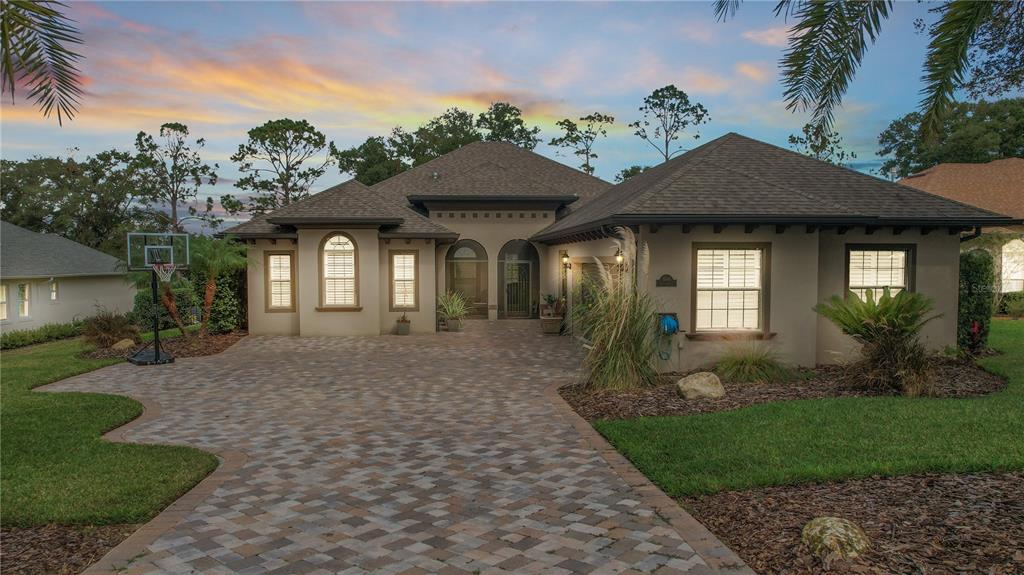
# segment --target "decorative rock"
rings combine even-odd
[[[715,373],[707,372],[700,372],[684,377],[677,382],[677,390],[680,395],[687,400],[720,398],[726,395],[724,387]]]
[[[827,564],[836,559],[847,559],[856,558],[870,547],[870,542],[867,536],[861,528],[849,520],[836,517],[818,517],[807,523],[803,528],[801,540],[817,556]]]
[[[133,348],[135,345],[135,341],[129,338],[125,338],[115,343],[111,347],[111,349],[120,351],[127,350]]]

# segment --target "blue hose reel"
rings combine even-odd
[[[671,358],[671,348],[673,336],[679,332],[679,322],[676,313],[664,313],[659,315],[658,326],[661,337],[662,347],[658,352],[659,359],[666,361]]]

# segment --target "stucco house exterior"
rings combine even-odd
[[[902,179],[899,183],[937,195],[1019,219],[1024,218],[1024,158],[1004,158],[985,163],[945,163],[937,165]],[[1024,291],[1024,225],[987,227],[982,231],[997,239],[997,243],[983,243],[993,254],[999,280],[998,287],[1004,293]],[[965,245],[973,246],[974,242]]]
[[[789,362],[802,365],[834,362],[851,354],[856,345],[810,308],[836,294],[882,286],[920,291],[932,298],[942,317],[928,325],[923,337],[934,350],[955,343],[960,232],[980,226],[1009,225],[1020,221],[819,161],[732,132],[615,186],[531,152],[506,143],[476,142],[370,187],[350,181],[225,231],[248,243],[249,329],[253,334],[348,335],[391,333],[403,312],[411,319],[413,333],[436,330],[435,297],[446,290],[460,290],[470,298],[477,318],[536,318],[543,293],[566,297],[571,307],[574,288],[595,268],[594,257],[614,265],[613,228],[628,225],[650,249],[650,271],[640,288],[650,291],[662,312],[676,314],[683,331],[671,339],[669,359],[660,361],[663,370],[684,370],[711,364],[736,341],[763,340]]]
[[[36,233],[6,222],[0,222],[0,331],[11,331],[33,329],[49,323],[67,323],[95,315],[98,306],[114,311],[124,313],[131,311],[136,289],[124,281],[125,275],[117,258],[57,235]]]

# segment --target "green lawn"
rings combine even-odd
[[[140,403],[124,397],[86,393],[42,393],[28,391],[34,387],[109,365],[119,360],[85,360],[75,357],[88,347],[81,339],[70,339],[1,353],[0,362],[0,522],[5,526],[26,526],[50,523],[73,524],[135,523],[147,520],[202,479],[218,465],[215,456],[192,448],[122,444],[101,440],[100,435],[137,417],[143,410]]]
[[[595,427],[666,493],[677,497],[711,493],[722,490],[846,478],[926,472],[961,472],[1024,469],[1024,321],[993,321],[990,345],[1004,354],[980,361],[985,368],[1011,380],[1005,391],[975,399],[940,399],[891,397],[808,400],[764,404],[728,412],[678,417],[661,417],[595,422]]]

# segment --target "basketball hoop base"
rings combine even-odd
[[[135,365],[160,365],[174,362],[174,357],[165,351],[161,350],[157,353],[153,348],[146,348],[127,358],[127,361]]]

